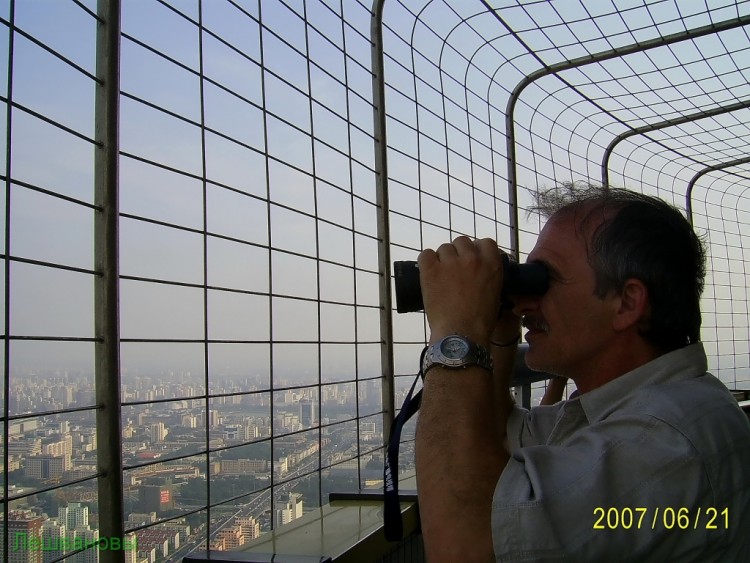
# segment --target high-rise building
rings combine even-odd
[[[138,487],[138,509],[144,512],[154,512],[161,516],[165,512],[174,508],[174,501],[173,488],[170,482],[166,482],[162,484],[145,484]]]
[[[253,440],[254,439],[260,437],[260,431],[258,426],[250,419],[245,421],[244,427],[244,432],[243,436],[245,441]]]
[[[228,551],[237,549],[245,543],[246,539],[242,532],[241,526],[233,526],[222,529],[217,536],[220,541],[222,541],[224,550]]]
[[[99,563],[99,548],[95,545],[99,539],[99,531],[96,529],[91,529],[87,526],[84,528],[77,528],[72,535],[69,531],[68,536],[70,540],[71,535],[84,546],[92,546],[66,559],[66,563],[69,561],[72,563]]]
[[[300,410],[299,415],[301,425],[308,428],[314,426],[317,421],[316,403],[309,399],[302,399],[299,403]]]
[[[64,535],[64,544],[68,552],[89,545],[93,545],[99,540],[98,529],[92,529],[89,524],[89,507],[81,503],[76,502],[58,507],[58,518],[47,521],[44,525],[45,534],[56,537],[60,534]],[[65,560],[73,563],[99,563],[99,549],[95,546],[75,554]]]
[[[72,456],[73,450],[73,437],[68,433],[63,434],[56,434],[48,438],[42,440],[42,453],[52,455],[65,455]]]
[[[138,560],[137,543],[137,536],[133,533],[125,534],[123,543],[124,545],[123,551],[125,563],[136,563],[139,559]]]
[[[298,493],[290,493],[287,502],[280,507],[276,509],[275,516],[275,526],[280,526],[288,523],[300,518],[303,514],[303,504],[302,495]]]
[[[194,415],[189,414],[182,416],[181,421],[181,425],[186,428],[190,428],[193,429],[198,427],[198,418]]]
[[[80,528],[87,528],[89,525],[89,508],[80,503],[68,503],[67,506],[58,508],[58,521],[70,531]]]
[[[43,518],[28,510],[14,510],[9,512],[8,529],[9,544],[7,554],[7,563],[43,563],[42,538],[42,528]],[[4,538],[0,533],[0,553],[4,548]],[[0,512],[0,524],[3,516]]]
[[[209,410],[209,428],[217,428],[221,423],[221,418],[218,411],[214,409]]]
[[[235,518],[235,524],[240,527],[245,540],[248,541],[256,538],[260,536],[260,524],[253,516],[239,516]]]
[[[70,455],[57,455],[41,454],[28,457],[25,462],[24,470],[26,477],[37,479],[55,479],[63,476],[64,472],[72,470],[72,463]]]
[[[58,518],[51,518],[42,523],[42,537],[44,549],[43,554],[43,562],[46,563],[59,559],[64,555],[66,543],[66,526],[59,522]]]
[[[168,429],[166,427],[163,422],[157,422],[150,425],[150,434],[151,442],[163,442],[166,437],[168,433]]]

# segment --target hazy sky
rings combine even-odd
[[[124,0],[122,17],[121,104],[121,318],[123,370],[184,371],[203,378],[204,340],[209,339],[209,371],[264,370],[312,384],[322,377],[379,375],[377,226],[370,80],[369,7],[354,0],[236,2],[225,0],[193,1]],[[541,64],[489,14],[479,15],[481,3],[386,1],[386,62],[392,253],[394,259],[414,259],[419,248],[441,244],[458,233],[494,237],[506,248],[510,245],[504,112],[510,91]],[[14,48],[10,164],[2,147],[0,158],[12,175],[9,234],[10,262],[10,335],[93,338],[93,163],[95,20],[74,2],[16,1]],[[749,97],[746,32],[737,30],[573,70],[540,80],[524,90],[515,111],[521,207],[530,202],[527,190],[561,180],[599,179],[603,148],[628,125],[635,127]],[[694,2],[661,2],[644,9],[612,2],[516,3],[492,2],[506,22],[549,64],[653,38],[657,31],[666,34],[696,26],[748,14],[748,3],[710,2],[711,15]],[[742,236],[738,227],[748,219],[743,179],[724,174],[707,177],[695,191],[696,226],[711,229],[711,265],[720,280],[707,288],[705,340],[729,339],[732,344],[708,344],[716,368],[717,352],[747,367],[748,312]],[[722,161],[744,152],[747,112],[740,112],[631,139],[617,147],[610,165],[613,183],[657,194],[683,207],[687,181],[702,167],[695,160]],[[12,341],[11,370],[18,375],[29,369],[92,369],[91,343]],[[396,373],[411,374],[425,333],[420,315],[395,318]],[[522,215],[521,255],[532,249],[539,222]],[[8,77],[8,26],[0,25],[0,70]],[[747,371],[729,368],[721,376],[749,378]],[[38,262],[82,269],[75,272],[46,266]],[[581,93],[594,98],[599,107],[582,102]],[[2,112],[0,126],[7,130],[7,112]],[[0,3],[7,20],[8,1]],[[5,79],[0,94],[9,97]]]

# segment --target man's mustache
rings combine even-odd
[[[522,318],[522,327],[532,330],[537,330],[545,332],[549,332],[549,326],[546,321],[540,317],[532,315],[524,315]]]

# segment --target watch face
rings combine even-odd
[[[469,353],[469,344],[465,339],[453,336],[455,337],[449,337],[444,340],[441,345],[441,352],[446,358],[455,360],[463,358]]]

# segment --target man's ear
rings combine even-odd
[[[643,322],[647,322],[650,311],[650,303],[648,289],[642,281],[636,278],[630,278],[624,283],[623,288],[619,295],[619,299],[613,321],[613,328],[618,331],[625,330],[633,326],[637,327]]]

